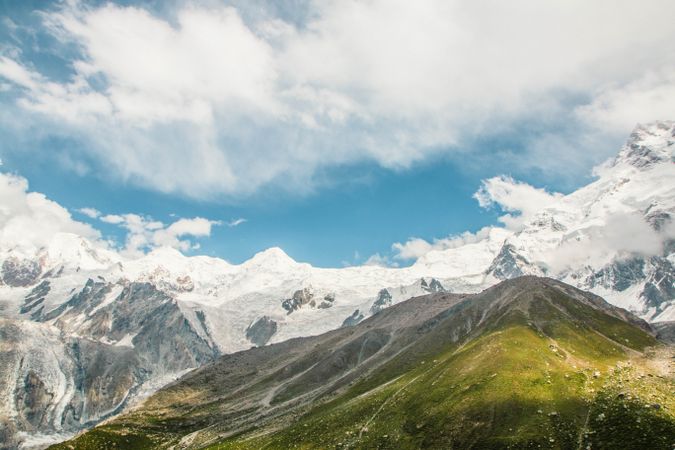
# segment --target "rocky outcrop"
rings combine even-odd
[[[326,309],[332,307],[335,301],[335,294],[333,293],[329,293],[324,296],[323,300],[319,303],[317,307],[321,309]]]
[[[392,305],[392,296],[388,289],[381,289],[378,294],[376,299],[372,305],[370,310],[371,314],[375,314],[380,311]]]
[[[530,222],[529,226],[535,229],[542,230],[548,230],[560,232],[568,229],[553,217],[553,216],[547,213],[540,213]]]
[[[250,325],[246,328],[246,338],[251,342],[257,346],[262,346],[266,344],[277,331],[277,322],[267,316],[257,319]]]
[[[632,285],[644,279],[645,262],[643,258],[638,257],[634,257],[629,259],[617,261],[590,275],[587,281],[589,287],[593,288],[601,286],[607,289],[613,289],[619,291],[623,291]]]
[[[25,287],[34,284],[38,279],[41,273],[41,268],[38,262],[30,259],[20,259],[16,257],[8,257],[3,263],[0,271],[2,282],[7,285],[14,287]]]
[[[646,278],[645,284],[640,296],[647,308],[653,308],[658,312],[665,310],[675,299],[675,268],[669,258],[657,257],[652,257],[648,259],[648,275]]]
[[[524,257],[518,253],[513,245],[505,243],[497,255],[488,269],[486,273],[491,275],[500,280],[504,280],[514,278],[524,275],[530,271],[524,270],[530,266],[531,266],[530,262]]]
[[[364,318],[364,316],[360,311],[359,309],[356,309],[353,313],[344,320],[341,326],[341,328],[354,326],[361,322]]]
[[[83,289],[54,310],[46,311],[38,303],[49,289],[49,282],[43,282],[31,291],[23,305],[35,314],[34,320],[55,324],[0,319],[0,378],[7,387],[0,398],[0,415],[10,422],[0,430],[7,436],[6,441],[19,445],[17,431],[48,433],[74,433],[122,410],[145,382],[203,365],[221,354],[210,342],[200,336],[183,314],[174,299],[149,283],[130,283],[121,289],[109,283],[89,280]],[[75,324],[80,337],[68,337]]]
[[[631,134],[628,141],[616,159],[615,164],[623,162],[638,168],[644,169],[656,164],[663,163],[673,162],[673,154],[665,149],[668,145],[672,145],[672,139],[675,138],[675,127],[673,127],[672,122],[655,122],[657,123],[646,125],[638,125]],[[670,141],[663,148],[656,146],[649,142],[649,138],[656,136],[670,136]]]
[[[281,305],[287,312],[287,314],[290,314],[303,306],[308,304],[313,307],[316,306],[313,293],[310,288],[303,288],[305,289],[296,290],[291,298],[283,300]]]
[[[671,344],[671,345],[675,344],[675,321],[669,321],[667,322],[659,322],[651,324],[651,326],[656,332],[656,337],[662,341]]]
[[[0,435],[4,433],[4,444],[12,448],[19,445],[24,439],[15,434],[19,431],[44,434],[54,433],[72,434],[121,410],[135,390],[149,375],[132,348],[102,344],[85,339],[64,337],[54,326],[25,321],[0,319],[0,334],[3,344],[0,348],[0,378],[3,382],[0,391]]]
[[[448,292],[437,279],[433,278],[428,282],[424,279],[421,280],[421,288],[426,292],[431,293]]]
[[[30,293],[25,297],[23,305],[20,310],[20,314],[24,314],[33,311],[38,317],[41,311],[40,306],[44,301],[45,297],[50,291],[50,282],[44,279],[39,285],[32,289]]]

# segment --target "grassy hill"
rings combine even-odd
[[[437,294],[410,300],[383,311],[354,327],[227,356],[192,373],[153,396],[142,407],[54,448],[208,448],[227,449],[392,448],[486,449],[493,448],[576,448],[672,449],[675,442],[675,405],[672,348],[658,343],[647,324],[593,295],[549,279],[525,277],[504,282],[477,295]]]

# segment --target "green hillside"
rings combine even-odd
[[[548,279],[523,278],[506,282],[476,296],[414,299],[386,310],[358,326],[314,338],[268,347],[265,355],[246,355],[207,367],[155,395],[142,408],[55,448],[215,448],[219,449],[356,448],[406,449],[576,448],[672,449],[675,442],[675,406],[672,349],[655,341],[644,323],[594,296]],[[417,310],[418,319],[407,318]]]

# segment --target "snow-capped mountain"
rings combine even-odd
[[[660,122],[646,126],[638,126],[616,158],[598,170],[598,180],[568,195],[561,197],[538,213],[524,229],[508,237],[488,272],[497,278],[508,278],[522,274],[546,274],[600,295],[616,305],[632,311],[649,321],[665,321],[675,319],[675,224],[673,220],[675,213],[675,122]]]
[[[427,253],[408,268],[365,266],[332,269],[296,262],[277,247],[266,250],[240,265],[205,256],[187,257],[174,249],[160,248],[138,259],[128,259],[102,245],[75,234],[57,233],[46,247],[27,248],[0,242],[0,390],[0,442],[39,446],[50,435],[67,435],[108,417],[189,369],[227,353],[353,325],[387,307],[415,296],[441,291],[474,293],[505,279],[527,274],[547,275],[588,290],[651,321],[675,320],[675,163],[675,122],[661,122],[638,127],[613,161],[598,169],[596,181],[570,194],[558,196],[518,228],[492,227],[473,242]]]

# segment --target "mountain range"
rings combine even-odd
[[[673,395],[673,350],[656,342],[649,324],[594,295],[548,278],[518,277],[473,295],[437,293],[410,299],[378,313],[356,325],[308,338],[298,338],[229,355],[192,372],[165,388],[136,409],[52,449],[149,448],[272,449],[309,448],[484,449],[493,448],[633,448],[670,449],[675,438],[675,399]]]
[[[57,233],[47,246],[28,248],[0,241],[0,441],[6,447],[38,447],[61,440],[134,406],[153,392],[198,367],[212,368],[254,346],[250,358],[263,358],[271,352],[306,352],[307,347],[295,347],[298,338],[323,335],[341,339],[362,325],[389,317],[389,308],[414,297],[429,295],[420,303],[404,303],[419,310],[419,321],[435,319],[429,314],[452,310],[466,295],[479,293],[505,280],[531,275],[548,277],[591,292],[632,313],[629,320],[648,333],[640,338],[649,343],[659,324],[675,320],[675,122],[659,122],[637,127],[616,157],[596,170],[596,180],[570,194],[553,196],[546,206],[525,216],[504,217],[505,226],[488,227],[469,239],[457,240],[426,253],[411,266],[402,268],[366,266],[327,269],[295,261],[278,248],[271,248],[236,266],[218,258],[200,256],[188,257],[173,249],[161,248],[135,259],[126,258],[110,247],[74,234]],[[377,333],[364,340],[362,351],[375,353],[392,342],[405,343]],[[442,344],[450,347],[473,329],[475,323],[467,322],[468,329]],[[318,373],[302,382],[303,389],[321,381]],[[293,392],[291,383],[269,398],[270,406],[282,392]],[[281,361],[272,358],[267,370],[283,370]],[[159,434],[157,440],[169,442],[179,437]],[[199,439],[206,439],[198,425],[184,428],[198,431]],[[427,305],[428,299],[445,299],[438,306]],[[584,351],[585,342],[565,351]],[[451,347],[438,348],[436,356],[445,355]],[[608,338],[609,331],[586,325]],[[423,324],[416,322],[404,325],[407,331]],[[623,314],[605,305],[612,317]],[[423,375],[411,371],[409,377],[406,382]],[[239,430],[248,427],[244,413]],[[216,435],[220,439],[228,433],[220,429]],[[189,380],[205,372],[196,370]],[[655,324],[651,328],[636,318]],[[479,308],[471,314],[487,314]],[[392,381],[397,390],[406,387]]]

